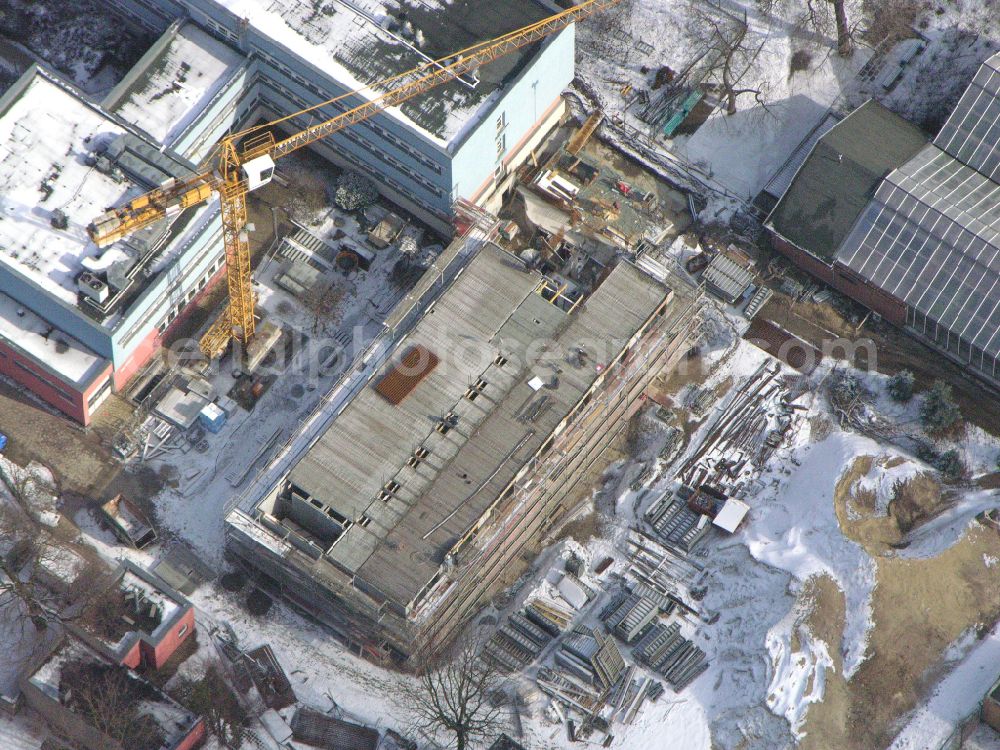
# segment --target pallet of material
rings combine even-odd
[[[508,619],[508,623],[511,627],[522,635],[535,643],[540,648],[547,644],[554,637],[548,632],[531,621],[524,615],[515,612]]]
[[[519,661],[496,642],[492,640],[485,645],[483,650],[484,658],[493,662],[500,670],[508,672],[514,672],[520,670],[524,664]]]
[[[554,602],[544,599],[535,599],[526,606],[525,614],[530,620],[555,636],[567,629],[574,614]]]

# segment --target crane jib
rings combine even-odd
[[[259,127],[232,134],[220,141],[217,171],[164,185],[118,208],[109,209],[88,226],[88,234],[98,246],[108,245],[160,220],[208,200],[215,191],[220,195],[229,295],[228,303],[201,342],[200,349],[209,358],[220,356],[233,336],[245,343],[252,337],[255,327],[249,244],[246,231],[246,191],[267,184],[273,172],[273,161],[440,86],[514,51],[539,41],[578,21],[618,4],[621,0],[587,0],[555,15],[492,40],[474,45],[445,58],[429,62],[361,91],[351,92],[364,103],[280,141],[275,141],[271,128],[297,117],[340,102],[351,95],[341,95]],[[372,99],[365,94],[382,88],[386,91]],[[236,144],[241,140],[244,144],[241,153]]]

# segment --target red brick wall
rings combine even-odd
[[[905,303],[873,285],[861,279],[839,263],[829,265],[808,254],[782,237],[770,231],[772,246],[798,267],[866,307],[878,313],[888,321],[900,326],[906,324],[906,307]]]
[[[45,402],[82,424],[87,425],[91,419],[86,406],[87,397],[99,383],[103,383],[110,372],[110,364],[93,382],[84,393],[78,390],[78,386],[63,381],[50,372],[44,370],[0,339],[0,372],[22,385]],[[58,384],[59,388],[69,394],[68,399],[58,392],[47,380]]]
[[[152,328],[142,341],[133,351],[127,360],[118,367],[114,374],[114,384],[116,391],[123,389],[130,379],[142,369],[159,349],[165,336],[186,319],[200,300],[215,287],[215,285],[225,277],[226,270],[225,266],[213,276],[204,287],[169,325],[161,335],[156,327]]]
[[[130,668],[131,669],[136,669],[142,661],[142,656],[141,641],[137,641],[121,660],[121,664]]]
[[[206,735],[206,730],[204,720],[199,718],[196,724],[192,726],[190,731],[183,741],[180,742],[175,748],[175,750],[190,750],[196,746]]]
[[[157,669],[161,667],[184,641],[194,632],[195,622],[193,608],[189,607],[184,614],[169,632],[165,634],[158,645],[154,647],[142,641],[143,661],[152,668]]]

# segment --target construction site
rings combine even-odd
[[[457,745],[495,750],[538,748],[885,747],[982,750],[993,720],[994,664],[997,462],[994,398],[961,367],[966,354],[985,372],[993,341],[986,295],[975,296],[978,345],[926,332],[933,310],[887,298],[890,271],[863,285],[815,248],[860,233],[845,206],[870,224],[896,184],[921,195],[914,180],[934,159],[971,160],[980,196],[992,165],[868,100],[848,115],[831,111],[791,147],[752,202],[717,182],[732,165],[677,157],[731,114],[715,51],[690,50],[691,64],[652,64],[677,31],[642,24],[662,12],[648,3],[445,0],[90,0],[76,9],[14,1],[0,25],[0,628],[13,656],[0,662],[0,745],[16,750],[308,750],[442,750],[462,731],[424,713],[437,680],[476,678],[482,726]],[[929,692],[950,670],[969,667],[977,703]],[[708,9],[745,30],[772,13]],[[979,294],[996,272],[978,258],[963,266]],[[996,57],[985,62],[969,91],[993,91]],[[824,182],[832,152],[854,172],[833,186]],[[58,39],[87,40],[76,64],[53,46]],[[983,113],[964,99],[944,133]],[[961,220],[982,235],[989,216],[964,206]],[[936,397],[951,424],[940,430],[925,415]],[[830,237],[822,231],[826,192],[837,198]],[[943,356],[938,363],[914,334],[918,324]],[[99,693],[121,697],[117,719],[105,712]]]

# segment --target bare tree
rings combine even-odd
[[[108,584],[108,569],[96,556],[79,553],[85,562],[82,570],[76,569],[73,582],[65,581],[65,590],[55,591],[45,582],[41,581],[40,570],[49,562],[55,562],[66,553],[75,554],[74,547],[56,539],[49,529],[22,508],[20,504],[0,497],[0,617],[9,637],[26,637],[45,631],[50,625],[63,622],[65,606],[83,596],[90,596],[98,589]]]
[[[285,170],[285,176],[294,189],[284,194],[282,207],[292,220],[305,225],[315,224],[320,215],[330,207],[327,192],[327,184],[318,173],[299,163],[294,163]]]
[[[712,80],[719,85],[725,104],[726,115],[737,113],[739,97],[752,94],[757,104],[766,109],[768,92],[764,81],[754,75],[760,73],[759,59],[767,39],[751,33],[745,12],[742,18],[714,9],[699,6],[693,9],[687,30],[696,54],[700,55],[703,62],[702,72],[706,80]]]
[[[828,33],[832,14],[832,21],[836,31],[837,45],[838,54],[843,57],[850,57],[854,51],[853,30],[849,23],[845,0],[807,0],[807,17],[811,26],[819,33]]]
[[[180,687],[181,701],[191,711],[204,717],[208,731],[218,739],[222,746],[228,749],[237,749],[241,747],[248,734],[246,725],[249,714],[218,668],[214,664],[207,667],[204,675],[200,680],[187,682]]]
[[[416,686],[410,691],[409,702],[416,716],[416,729],[434,736],[445,734],[449,739],[449,746],[461,750],[479,746],[503,730],[502,707],[492,702],[501,689],[502,678],[494,662],[481,656],[480,639],[474,638],[462,643],[450,659],[438,663],[421,665]]]
[[[147,684],[128,674],[127,668],[95,662],[76,661],[63,665],[60,677],[60,691],[65,693],[65,701],[75,710],[85,715],[96,729],[119,743],[127,750],[147,750],[161,746],[164,739],[161,729],[153,717],[139,710],[144,700],[156,697],[156,692]]]
[[[56,490],[37,470],[8,463],[0,467],[0,479],[11,497],[26,515],[36,521],[40,518],[41,512],[54,506]]]
[[[38,564],[49,536],[20,506],[16,507],[0,498],[0,580],[0,611],[6,618],[16,618],[20,622],[30,622],[37,631],[44,630],[55,616],[50,607],[52,595],[34,583],[29,570]]]

